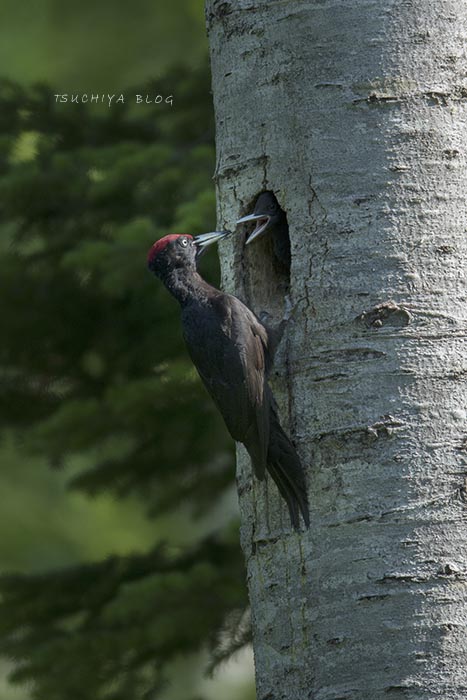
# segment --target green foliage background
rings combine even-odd
[[[248,634],[243,564],[238,542],[232,446],[222,424],[190,364],[181,340],[177,306],[145,267],[146,251],[156,238],[173,231],[201,232],[215,228],[213,120],[201,0],[174,0],[167,6],[141,0],[132,3],[49,0],[32,6],[0,0],[0,61],[4,76],[0,84],[0,302],[3,341],[0,347],[1,486],[3,501],[0,517],[0,653],[18,691],[4,685],[1,698],[36,698],[40,700],[137,700],[145,698],[199,698],[199,665],[209,649],[211,665],[243,646]],[[125,93],[126,103],[108,107],[55,103],[54,92]],[[133,105],[134,93],[173,95],[173,105]],[[214,251],[206,258],[203,274],[215,281],[219,275]],[[226,686],[213,692],[205,683],[205,692],[234,698],[235,690]],[[237,690],[242,699],[253,696],[250,682]],[[166,683],[182,675],[186,682]]]

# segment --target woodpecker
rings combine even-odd
[[[267,469],[287,504],[292,525],[296,529],[300,528],[299,512],[308,528],[309,516],[305,477],[298,453],[280,425],[275,401],[268,383],[268,374],[274,357],[274,353],[283,331],[286,319],[274,329],[267,329],[250,309],[234,296],[221,292],[206,282],[197,271],[197,259],[206,248],[230,233],[223,231],[203,234],[194,238],[190,235],[176,234],[168,235],[155,242],[149,251],[147,261],[149,270],[157,276],[180,304],[183,335],[191,358],[206,388],[220,412],[233,439],[244,444],[250,456],[254,473],[259,480],[263,480]]]
[[[270,232],[272,236],[274,255],[283,270],[289,271],[291,260],[290,241],[287,221],[285,213],[281,208],[274,194],[270,191],[266,191],[259,195],[252,214],[240,218],[236,223],[238,224],[252,222],[256,222],[256,227],[247,238],[246,244],[250,244],[254,240],[266,232]]]

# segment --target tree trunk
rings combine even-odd
[[[288,217],[292,247],[290,294],[300,305],[277,357],[273,385],[284,427],[291,435],[307,469],[311,515],[310,531],[295,534],[273,483],[255,482],[245,451],[238,450],[238,477],[244,548],[252,613],[258,700],[466,699],[467,695],[467,647],[466,326],[467,61],[466,56],[467,4],[453,0],[238,0],[230,2],[207,2],[217,128],[219,224],[230,229],[262,190],[273,190]],[[279,315],[288,281],[274,276],[267,242],[259,240],[244,250],[241,234],[222,244],[223,284],[259,311],[264,308]]]

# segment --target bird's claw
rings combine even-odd
[[[259,319],[263,325],[268,323],[271,319],[271,314],[264,310],[259,313]]]

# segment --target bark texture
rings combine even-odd
[[[463,699],[467,698],[467,404],[466,400],[467,118],[467,4],[456,0],[238,0],[224,2],[209,0],[206,9],[211,50],[218,151],[217,178],[220,226],[227,228],[250,208],[259,191],[273,190],[288,217],[292,247],[290,291],[299,308],[278,353],[273,386],[284,426],[293,438],[308,472],[311,524],[309,532],[294,533],[273,484],[254,482],[246,452],[239,450],[238,475],[244,549],[252,611],[258,700],[396,700]],[[271,266],[267,240],[244,249],[240,235],[222,244],[223,284],[258,310],[265,309],[279,316],[288,280],[278,278]]]

